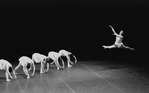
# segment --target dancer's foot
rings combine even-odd
[[[26,78],[29,79],[31,77],[29,76]]]
[[[69,68],[73,66],[72,65],[68,65]]]
[[[10,79],[6,79],[7,82],[12,81]]]
[[[105,49],[108,47],[105,46],[101,46]]]
[[[57,68],[58,71],[60,68]]]
[[[41,74],[45,72],[42,72],[44,71],[40,72]]]

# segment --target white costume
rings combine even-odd
[[[46,56],[39,53],[34,53],[32,56],[32,60],[36,63],[40,63],[41,64],[40,69],[40,73],[44,73],[45,69],[44,71],[44,64],[46,63],[46,59],[47,57]]]
[[[59,70],[59,68],[64,68],[64,63],[62,59],[61,58],[61,54],[60,54],[56,52],[52,51],[48,53],[48,60],[49,58],[53,60],[53,62],[51,64],[55,63],[56,67],[57,65],[57,70]],[[62,62],[62,66],[61,67],[58,60],[59,58]]]
[[[31,69],[33,66],[33,70],[32,77],[34,75],[35,71],[35,65],[33,60],[26,56],[21,56],[23,57],[19,58],[19,63],[17,67],[15,68],[15,72],[22,66],[23,66],[23,70],[26,75],[27,75],[27,78],[30,78],[30,76],[28,72],[28,69],[32,70]],[[28,66],[29,66],[29,67],[28,68]]]
[[[124,45],[122,42],[123,36],[122,37],[123,31],[122,29],[119,34],[117,34],[111,25],[109,25],[114,33],[115,34],[112,34],[116,36],[116,40],[114,44],[110,46],[106,46],[104,45],[102,46],[106,49],[107,48],[111,49],[112,48],[127,48],[131,50],[135,50],[134,49]]]
[[[6,81],[12,81],[8,78],[10,77],[12,80],[13,78],[11,75],[12,72],[16,80],[16,78],[17,78],[12,66],[9,62],[3,59],[0,59],[0,70],[5,70],[6,72],[5,71]]]
[[[77,61],[76,57],[72,54],[72,53],[65,50],[60,50],[59,53],[60,54],[63,56],[66,56],[67,60],[67,66],[69,67],[73,67],[69,64],[71,63],[72,65],[73,63],[70,59],[70,55],[72,55],[75,59],[75,64]]]

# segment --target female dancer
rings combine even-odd
[[[27,75],[27,79],[31,77],[30,76],[28,72],[29,71],[32,69],[33,66],[33,72],[31,76],[33,76],[35,72],[35,65],[33,60],[26,56],[23,56],[19,58],[19,63],[17,67],[15,68],[15,72],[22,66],[23,66],[23,70],[26,75]]]
[[[106,50],[106,48],[112,49],[110,48],[126,48],[132,50],[134,50],[134,48],[129,48],[131,47],[125,46],[122,42],[123,38],[122,33],[123,35],[123,31],[122,29],[118,35],[110,24],[109,27],[111,27],[111,28],[114,33],[113,35],[117,36],[116,37],[115,43],[113,45],[107,46],[103,45],[103,46]]]
[[[16,75],[15,71],[14,71],[12,66],[7,60],[1,59],[0,60],[0,70],[5,70],[6,72],[5,71],[6,81],[12,81],[8,78],[10,77],[12,80],[13,78],[11,75],[12,72],[16,80],[16,77],[17,79]]]
[[[64,63],[62,59],[61,58],[61,54],[60,54],[56,52],[52,51],[48,53],[48,57],[46,58],[51,59],[54,61],[50,64],[56,63],[55,64],[57,68],[58,71],[60,68],[64,68]],[[62,64],[61,65],[63,66],[60,66],[60,60]]]
[[[70,60],[72,56],[74,59],[74,63],[76,63],[77,61],[76,57],[70,52],[67,51],[62,49],[62,50],[59,51],[59,52],[62,56],[66,56],[67,60],[67,65],[68,67],[72,67],[73,66],[69,64],[73,64],[73,62]]]
[[[41,64],[40,67],[40,73],[44,73],[45,72],[44,67],[44,65],[46,62],[47,57],[46,56],[39,53],[34,53],[32,56],[32,60],[36,63],[40,63]]]

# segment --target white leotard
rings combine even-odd
[[[43,60],[47,58],[46,56],[39,53],[34,53],[32,56],[32,60],[36,62],[37,63],[43,62]]]

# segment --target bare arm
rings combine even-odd
[[[32,67],[33,65],[33,70],[32,77],[34,75],[35,71],[35,64],[33,62]]]
[[[77,58],[73,55],[75,59],[75,63],[77,63]]]
[[[116,35],[116,37],[123,38],[123,36],[121,35]]]
[[[13,73],[16,80],[17,78],[15,71],[13,69]]]
[[[110,25],[109,26],[112,30],[114,33],[114,35],[118,35],[115,31],[113,27]]]
[[[48,72],[49,68],[49,63],[47,63],[47,67],[46,72]]]

